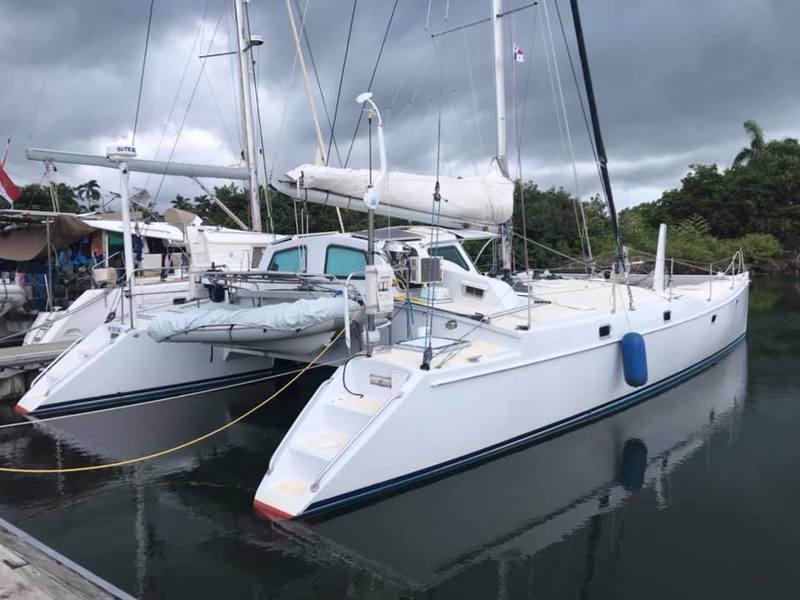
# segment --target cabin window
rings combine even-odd
[[[715,313],[711,318],[711,322],[712,324],[716,322],[717,316]]]
[[[268,271],[297,273],[305,271],[305,247],[295,247],[282,250],[274,253],[269,264]]]
[[[463,290],[464,288],[464,294],[471,297],[478,298],[483,298],[484,294],[484,290],[477,287],[465,284]]]
[[[663,319],[665,322],[671,320],[671,311],[664,311],[663,314]]]
[[[611,332],[611,326],[609,325],[604,325],[599,327],[598,333],[600,338],[604,338],[610,336]]]
[[[358,273],[358,275],[353,275],[353,279],[363,279],[366,266],[366,253],[360,250],[348,247],[331,245],[326,249],[325,274],[337,277],[345,278],[354,273]]]
[[[469,265],[464,257],[456,246],[449,245],[447,246],[442,246],[430,247],[428,250],[428,254],[433,257],[438,256],[461,267],[461,268],[469,272]]]

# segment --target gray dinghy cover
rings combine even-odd
[[[158,342],[167,341],[177,335],[205,329],[218,329],[232,327],[236,329],[262,329],[272,332],[294,333],[321,323],[344,318],[344,297],[340,296],[333,298],[302,299],[292,302],[286,302],[251,308],[234,308],[224,304],[207,305],[193,310],[167,311],[158,314],[148,325],[147,331],[149,336]],[[350,311],[357,309],[358,305],[351,301]]]

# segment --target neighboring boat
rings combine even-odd
[[[576,1],[571,1],[602,181],[618,248],[609,278],[595,277],[523,281],[521,294],[510,276],[510,223],[495,223],[502,242],[504,280],[485,276],[447,260],[416,257],[409,245],[397,248],[387,260],[400,278],[418,258],[417,299],[391,309],[391,324],[379,330],[368,320],[367,351],[351,359],[321,386],[294,423],[273,455],[253,501],[256,512],[275,519],[304,517],[347,506],[458,470],[601,418],[669,388],[717,362],[745,338],[750,277],[738,251],[725,272],[675,277],[665,275],[666,229],[662,226],[652,284],[631,284],[617,222]],[[502,1],[493,0],[498,126],[498,165],[503,173],[505,162]],[[365,205],[372,216],[391,180],[386,174],[380,115],[376,106],[382,171],[371,188],[358,173],[353,174],[353,188],[364,192]],[[311,183],[320,198],[356,196],[338,182],[349,174],[331,168],[329,177],[316,176]],[[432,224],[454,202],[432,181],[427,193],[435,199],[429,218]],[[374,320],[387,311],[373,308],[367,316]],[[304,181],[298,181],[296,195],[305,197]]]
[[[30,344],[73,341],[83,338],[103,323],[124,320],[125,314],[124,295],[131,295],[137,312],[147,312],[188,301],[192,296],[193,283],[189,275],[190,271],[214,268],[237,270],[249,268],[265,247],[277,238],[271,235],[207,225],[190,213],[169,208],[166,212],[167,222],[140,223],[136,231],[143,241],[143,251],[131,294],[118,283],[119,273],[108,258],[103,258],[88,268],[96,286],[82,293],[64,310],[40,312],[25,337],[24,344]],[[120,253],[109,250],[109,238],[113,236],[121,242],[123,225],[121,220],[81,217],[85,223],[101,234],[102,257],[116,258],[122,263]]]

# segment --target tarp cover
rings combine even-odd
[[[514,184],[500,172],[499,168],[494,161],[487,175],[458,178],[440,176],[441,216],[465,222],[498,225],[506,222],[512,217]],[[287,173],[288,181],[295,184],[302,178],[302,187],[353,198],[363,198],[369,181],[369,171],[365,169],[345,169],[304,164]],[[401,208],[417,212],[430,214],[436,177],[402,172],[389,172],[380,205]],[[377,176],[377,172],[373,172],[373,179]]]
[[[15,261],[29,261],[46,252],[47,242],[47,229],[44,223],[30,223],[26,225],[16,225],[0,232],[0,259]],[[52,247],[58,251],[79,240],[93,231],[93,228],[74,216],[68,215],[59,215],[52,218],[50,226],[50,239]]]
[[[305,299],[253,308],[235,308],[226,304],[216,304],[188,311],[167,311],[159,314],[148,323],[147,331],[149,336],[158,342],[167,341],[176,335],[212,327],[230,327],[260,329],[292,333],[323,322],[344,317],[344,297],[330,298]],[[351,311],[358,307],[351,302]]]

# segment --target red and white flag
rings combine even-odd
[[[517,62],[523,63],[525,59],[523,49],[515,44],[513,46],[513,59]]]
[[[11,204],[21,196],[21,192],[11,179],[7,174],[2,164],[0,164],[0,195],[8,200]]]

